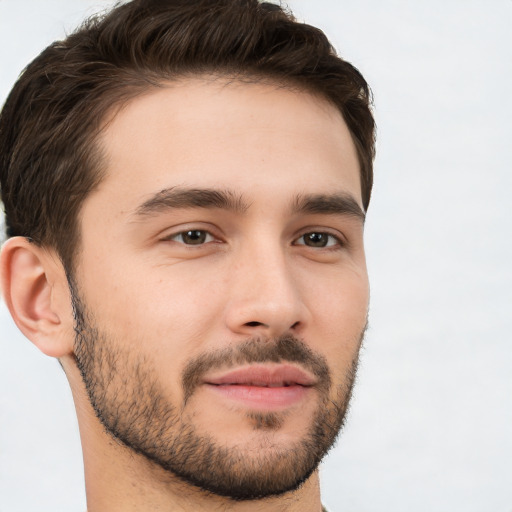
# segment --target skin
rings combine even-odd
[[[131,100],[107,123],[100,140],[107,171],[104,181],[86,200],[80,213],[81,247],[76,264],[75,279],[80,295],[98,328],[109,335],[110,342],[136,359],[147,361],[169,401],[179,406],[184,400],[180,377],[188,362],[204,353],[235,346],[251,338],[266,340],[292,334],[327,361],[332,381],[330,398],[334,400],[357,356],[367,317],[369,292],[363,241],[363,218],[352,213],[299,211],[293,207],[304,195],[343,196],[362,208],[357,154],[349,132],[337,108],[311,94],[263,83],[249,84],[197,78],[167,85]],[[74,325],[69,290],[62,265],[52,250],[39,248],[18,237],[7,242],[2,251],[2,281],[6,301],[19,327],[43,352],[61,359],[74,395],[83,447],[89,512],[146,510],[321,511],[317,470],[298,490],[264,500],[237,502],[204,493],[181,482],[109,436],[94,414],[74,357]],[[243,446],[249,459],[275,447],[291,447],[306,434],[320,401],[317,391],[308,392],[300,402],[278,411],[283,416],[279,428],[271,432],[255,429],[247,414],[250,407],[216,395],[204,386],[198,386],[182,412],[198,431],[206,433],[222,446]],[[148,212],[141,206],[160,192],[178,188],[224,190],[244,204],[243,208],[191,207],[167,207]],[[187,245],[181,233],[192,229],[208,233],[203,244]],[[308,246],[304,234],[325,233],[327,247]]]

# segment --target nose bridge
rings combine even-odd
[[[229,326],[231,330],[253,335],[258,334],[269,336],[278,336],[298,327],[304,320],[303,305],[298,285],[294,279],[289,255],[284,245],[274,238],[263,237],[258,243],[252,243],[245,248],[234,266],[231,283],[231,294],[227,317]]]

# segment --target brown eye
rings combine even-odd
[[[309,233],[303,236],[305,244],[306,245],[314,247],[326,247],[328,240],[328,236],[324,233]]]
[[[211,234],[204,230],[189,230],[178,233],[170,238],[171,240],[182,243],[186,245],[200,245],[213,240],[213,238]]]
[[[310,247],[319,248],[323,248],[337,245],[341,245],[339,239],[333,235],[323,232],[311,232],[303,235],[297,240],[296,245],[304,245]]]

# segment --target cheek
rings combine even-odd
[[[170,334],[171,330],[188,329],[197,325],[199,310],[204,315],[208,314],[209,305],[204,281],[187,275],[176,265],[172,267],[156,266],[142,262],[130,261],[112,257],[109,261],[97,262],[92,261],[83,263],[79,279],[80,293],[98,324],[103,325],[111,332],[131,332],[135,335],[155,335],[159,337]],[[116,265],[111,265],[110,261],[114,261]]]
[[[110,350],[119,350],[128,355],[131,363],[121,371],[131,373],[141,362],[158,382],[167,398],[176,404],[182,400],[181,377],[184,365],[195,355],[204,350],[205,339],[220,339],[214,323],[219,316],[217,309],[219,301],[215,301],[209,285],[201,286],[202,280],[189,279],[183,272],[173,272],[171,277],[170,269],[141,269],[128,272],[110,270],[90,275],[84,284],[80,283],[80,292],[88,312],[92,315],[94,324],[111,345]]]
[[[352,332],[359,332],[365,325],[368,310],[369,296],[369,284],[365,267],[361,266],[357,268],[348,266],[338,269],[310,282],[315,282],[316,286],[310,290],[308,302],[313,318],[318,318],[326,329],[333,329],[333,334],[341,332],[348,335]]]
[[[167,361],[171,355],[182,354],[186,357],[205,339],[205,335],[214,328],[215,319],[219,317],[220,299],[215,290],[219,288],[219,283],[206,280],[196,273],[186,272],[180,265],[168,266],[135,265],[125,266],[121,264],[116,267],[96,266],[95,272],[81,276],[80,283],[81,293],[89,311],[93,314],[95,322],[103,331],[115,334],[115,340],[122,341],[123,345],[132,345],[140,353],[151,352],[152,356],[164,357]]]
[[[340,371],[344,374],[357,355],[362,335],[366,325],[368,312],[369,290],[367,275],[365,269],[358,271],[351,269],[343,269],[324,281],[324,288],[318,288],[308,301],[312,322],[311,329],[314,334],[310,337],[317,349],[326,356],[334,371]]]

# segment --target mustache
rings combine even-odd
[[[274,339],[252,338],[238,344],[199,355],[188,363],[183,372],[182,383],[185,404],[203,380],[204,376],[210,371],[233,367],[239,365],[255,363],[299,363],[304,369],[308,370],[316,377],[318,382],[317,387],[325,393],[331,386],[331,377],[328,365],[325,357],[312,351],[305,342],[292,335],[284,335]]]

